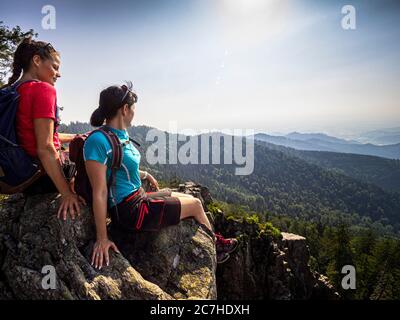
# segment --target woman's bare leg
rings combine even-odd
[[[205,225],[205,226],[213,232],[213,230],[208,218],[205,213],[201,202],[198,198],[192,197],[178,197],[178,198],[181,203],[181,214],[180,218],[181,220],[189,217],[192,217],[200,223]]]
[[[190,198],[194,198],[194,196],[193,195],[177,192],[171,192],[171,197],[183,197]]]

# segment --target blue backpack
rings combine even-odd
[[[10,86],[0,89],[0,194],[12,194],[21,192],[38,178],[44,174],[44,171],[41,167],[39,162],[29,156],[18,144],[16,130],[16,114],[18,107],[20,97],[17,89],[23,82],[18,82]],[[30,80],[25,82],[36,81]]]

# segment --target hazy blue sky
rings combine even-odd
[[[168,130],[169,121],[177,121],[179,129],[187,128],[200,129],[249,128],[264,132],[319,131],[337,135],[376,128],[397,126],[400,121],[400,65],[400,6],[394,1],[310,1],[264,0],[76,1],[8,1],[0,0],[0,19],[10,26],[19,25],[24,29],[34,28],[39,34],[39,39],[51,42],[61,53],[62,63],[61,67],[62,77],[57,84],[59,104],[65,107],[61,118],[67,123],[72,120],[88,121],[91,113],[98,104],[98,93],[109,85],[122,83],[126,79],[132,80],[139,97],[134,124],[144,124]],[[341,7],[350,3],[356,8],[357,30],[343,30],[341,26]],[[41,29],[42,5],[53,4],[56,9],[56,30]]]

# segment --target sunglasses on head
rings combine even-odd
[[[126,91],[121,101],[121,103],[122,103],[130,91],[127,87],[126,90]]]
[[[51,52],[56,52],[56,51],[52,45],[50,44],[52,43],[48,43],[44,46],[39,48],[39,51],[44,54]]]
[[[127,82],[127,84],[122,86],[122,88],[126,88],[126,91],[121,101],[121,103],[123,102],[129,93],[130,92],[134,93],[131,90],[132,86],[133,88],[132,82],[128,81],[130,82]]]

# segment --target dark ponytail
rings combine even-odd
[[[102,112],[99,106],[92,114],[90,120],[90,124],[95,127],[99,127],[103,125],[105,120],[105,117]]]
[[[13,63],[13,68],[11,77],[10,77],[6,86],[9,86],[17,81],[20,77],[23,70],[21,66],[18,62],[16,64],[15,59]]]
[[[111,86],[105,89],[100,93],[99,106],[92,114],[90,120],[90,124],[95,127],[102,126],[106,120],[110,120],[115,117],[118,111],[122,106],[126,104],[130,107],[137,102],[137,96],[132,90],[132,83],[128,81],[126,85],[118,86]]]
[[[42,41],[36,41],[31,39],[33,38],[29,37],[24,39],[18,46],[14,54],[12,69],[12,74],[7,83],[4,87],[10,86],[16,82],[20,78],[23,71],[27,71],[29,69],[32,59],[35,55],[39,55],[43,59],[52,59],[52,53],[58,53],[50,44]]]

